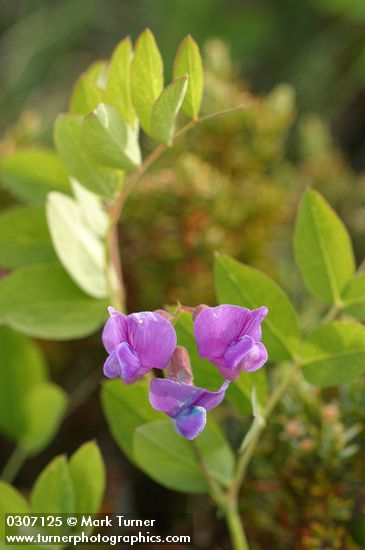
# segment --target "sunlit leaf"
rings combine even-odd
[[[325,200],[316,192],[312,190],[305,194],[300,206],[295,227],[294,246],[296,261],[308,289],[316,296],[327,303],[334,303],[339,300],[342,291],[354,274],[355,264],[351,241],[345,226]]]
[[[89,152],[97,162],[104,165],[129,171],[133,170],[141,164],[141,154],[138,141],[138,129],[129,126],[114,107],[101,103],[91,114],[87,116],[83,124],[83,131],[84,141]]]
[[[186,94],[183,103],[183,109],[190,118],[197,119],[199,112],[202,98],[203,88],[203,72],[202,61],[198,45],[190,35],[183,39],[179,47],[175,58],[173,72],[175,79],[185,75],[189,76]]]
[[[108,297],[108,283],[106,277],[106,256],[104,243],[92,230],[90,226],[86,224],[76,201],[60,193],[49,193],[46,210],[48,224],[54,246],[60,260],[72,279],[89,295],[98,298]]]
[[[168,145],[172,143],[172,138],[174,133],[176,117],[181,106],[187,87],[187,77],[185,76],[174,81],[163,91],[152,107],[151,118],[151,135],[157,140]]]
[[[150,30],[146,29],[139,37],[135,47],[135,51],[132,62],[131,73],[132,99],[134,107],[143,128],[149,135],[151,132],[151,113],[153,105],[163,90],[163,64],[161,56],[154,37]]]
[[[331,324],[318,326],[305,340],[301,354],[304,365],[303,369],[303,373],[306,379],[311,383],[318,386],[333,386],[353,381],[365,372],[365,327],[356,323],[335,322]]]
[[[71,176],[78,180],[85,187],[95,193],[109,198],[114,197],[117,190],[121,188],[122,182],[122,177],[121,173],[111,169],[98,166],[95,161],[86,149],[83,139],[82,125],[83,121],[83,117],[76,115],[69,114],[59,115],[56,121],[54,137],[57,148],[61,157]]]
[[[69,110],[72,114],[85,115],[91,112],[102,100],[103,92],[90,77],[84,74],[77,81],[73,89],[70,101]]]
[[[118,44],[113,53],[110,62],[107,76],[106,89],[104,96],[104,101],[109,104],[117,108],[126,123],[134,127],[135,115],[132,102],[131,83],[131,74],[132,46],[130,38],[128,36]]]

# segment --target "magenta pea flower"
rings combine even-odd
[[[174,420],[174,424],[177,432],[184,437],[191,440],[198,436],[204,428],[206,423],[206,411],[218,406],[223,400],[229,382],[225,381],[221,388],[216,392],[209,391],[202,388],[168,379],[154,378],[151,382],[149,397],[150,403],[154,409],[165,413]]]
[[[153,368],[162,369],[168,365],[176,346],[176,334],[174,328],[168,320],[158,313],[148,312],[135,313],[127,316],[110,307],[108,307],[110,317],[105,325],[102,336],[104,346],[109,355],[104,364],[104,374],[109,378],[121,378],[124,383],[130,384],[135,382]]]
[[[221,305],[216,307],[206,307],[196,317],[194,323],[194,332],[200,357],[207,359],[217,366],[223,376],[228,380],[233,381],[237,379],[242,371],[252,372],[260,369],[269,358],[265,347],[261,342],[262,335],[261,330],[261,324],[269,310],[264,306],[254,310],[250,310],[245,308],[232,305]]]

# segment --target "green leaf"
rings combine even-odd
[[[85,75],[90,79],[99,87],[102,89],[105,89],[107,70],[108,70],[108,66],[107,62],[103,59],[99,59],[98,61],[92,62],[88,68],[84,71],[84,75]]]
[[[0,428],[3,433],[18,441],[26,433],[28,420],[25,402],[27,394],[47,379],[47,368],[42,354],[37,346],[28,338],[5,327],[0,327],[1,366],[0,373]]]
[[[80,214],[84,222],[94,234],[104,239],[109,229],[109,219],[101,199],[95,194],[91,192],[84,187],[75,179],[71,179],[72,189],[79,208]]]
[[[42,383],[35,386],[27,392],[24,402],[25,424],[25,432],[19,443],[22,448],[29,454],[35,454],[40,452],[46,448],[55,435],[60,425],[65,413],[68,401],[66,393],[58,385],[51,383]]]
[[[180,44],[174,62],[173,73],[174,79],[178,78],[185,75],[189,77],[187,89],[182,107],[186,114],[194,120],[198,118],[202,98],[203,88],[203,70],[202,61],[198,45],[189,34]]]
[[[125,385],[119,380],[105,382],[102,388],[101,398],[103,409],[111,432],[119,447],[123,450],[130,460],[134,461],[133,450],[133,435],[136,428],[142,424],[158,419],[162,418],[162,414],[155,411],[151,406],[148,399],[149,387],[146,381],[140,381],[132,385]]]
[[[96,331],[106,319],[106,309],[109,302],[91,298],[85,294],[75,285],[62,268],[55,266],[33,266],[31,267],[23,268],[0,280],[0,323],[8,324],[15,329],[28,335],[45,339],[65,340],[84,337]]]
[[[173,81],[161,94],[153,105],[151,113],[151,136],[162,143],[171,145],[175,127],[175,121],[187,89],[187,83],[188,77],[185,76]]]
[[[309,290],[317,297],[327,303],[334,303],[339,301],[341,293],[354,274],[355,264],[351,242],[345,226],[325,200],[316,192],[312,190],[306,193],[300,205],[295,228],[294,246],[296,261],[302,276]]]
[[[69,108],[70,113],[81,115],[86,115],[92,111],[102,100],[103,96],[103,92],[91,78],[84,74],[83,73],[77,81],[73,89],[70,101]]]
[[[365,371],[365,327],[357,323],[345,322],[336,322],[331,324],[319,326],[309,335],[304,343],[301,355],[304,366],[303,373],[306,379],[311,383],[317,386],[332,386],[353,381]]]
[[[106,256],[105,245],[99,237],[94,234],[90,226],[86,224],[76,201],[69,197],[60,193],[53,192],[49,194],[46,207],[47,219],[54,246],[60,260],[67,272],[80,288],[90,295],[96,298],[102,298],[107,297],[109,293],[106,275]]]
[[[49,191],[56,190],[70,194],[71,191],[67,173],[60,159],[52,151],[41,148],[33,148],[21,150],[4,158],[0,166],[0,178],[3,185],[13,196],[22,201],[34,205],[42,205]]]
[[[146,29],[139,37],[136,44],[134,56],[132,62],[131,73],[132,100],[136,112],[139,118],[141,125],[148,135],[151,133],[151,122],[150,117],[153,105],[163,90],[163,61],[154,37],[150,30]]]
[[[75,493],[75,506],[72,512],[79,513],[95,513],[99,511],[101,505],[105,487],[105,469],[103,459],[99,449],[96,443],[91,441],[81,446],[71,457],[69,463],[69,470]]]
[[[122,175],[110,169],[98,166],[93,159],[84,146],[82,129],[83,117],[77,115],[65,114],[59,116],[56,121],[54,139],[61,158],[70,174],[76,179],[85,187],[96,194],[111,198],[122,185]]]
[[[138,129],[134,129],[125,122],[119,113],[114,107],[101,103],[91,114],[87,116],[83,124],[83,133],[85,143],[89,152],[97,162],[104,165],[129,171],[135,170],[141,163],[141,154],[138,141]]]
[[[120,42],[113,52],[110,63],[107,77],[106,90],[104,96],[104,101],[109,104],[114,106],[121,114],[125,122],[134,127],[135,119],[135,115],[132,102],[131,85],[131,74],[132,46],[130,38],[127,37]]]
[[[344,312],[345,312],[362,321],[365,321],[365,274],[364,272],[353,278],[344,290],[342,294],[342,300],[344,304]]]
[[[12,208],[0,214],[0,265],[7,268],[14,268],[37,263],[53,263],[57,262],[57,257],[54,252],[47,226],[44,210],[41,208],[20,208]]]
[[[181,312],[174,326],[178,340],[178,344],[184,347],[188,350],[191,361],[194,377],[194,384],[212,391],[216,391],[221,385],[223,381],[218,369],[207,360],[200,358],[193,332],[193,325],[192,314],[185,312]],[[230,385],[226,393],[227,398],[236,406],[240,413],[245,414],[251,414],[252,409],[251,402],[251,397],[253,385],[255,385],[260,402],[264,402],[267,392],[267,382],[265,370],[261,369],[254,373],[247,373],[243,372],[235,383]]]
[[[235,459],[233,452],[229,444],[220,428],[212,419],[208,418],[207,424],[204,430],[195,440],[195,445],[210,476],[222,485],[228,487],[232,482],[234,473]]]
[[[237,305],[253,309],[264,305],[268,307],[269,312],[263,324],[263,341],[268,351],[270,361],[280,361],[293,358],[297,351],[299,344],[299,329],[296,313],[289,299],[283,290],[271,279],[261,272],[238,262],[227,256],[220,256],[215,262],[215,283],[217,293],[220,303]]]
[[[166,487],[179,491],[191,493],[208,493],[208,484],[197,459],[192,443],[186,440],[175,431],[172,421],[168,420],[162,420],[148,423],[137,428],[134,438],[134,453],[139,467],[154,480]],[[212,478],[217,482],[227,485],[231,479],[233,471],[234,459],[232,452],[218,428],[208,424],[203,432],[194,443],[197,447],[206,468]]]
[[[31,505],[33,513],[43,513],[62,514],[73,513],[75,510],[75,496],[67,462],[65,457],[60,455],[53,459],[40,474],[35,483],[31,495]]]
[[[5,544],[5,514],[9,513],[22,514],[29,513],[29,507],[24,497],[14,488],[10,485],[0,480],[0,550],[6,550],[10,546]],[[25,545],[11,545],[14,550],[21,550]],[[14,532],[12,528],[11,533],[20,534],[17,529]]]

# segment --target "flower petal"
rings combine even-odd
[[[120,366],[117,355],[116,351],[114,351],[106,360],[104,364],[103,371],[105,376],[109,378],[116,378],[120,376],[121,375]]]
[[[117,347],[121,343],[127,341],[127,317],[111,307],[108,308],[110,316],[105,325],[103,330],[102,337],[103,343],[105,348],[108,353],[112,353]]]
[[[165,413],[172,418],[176,418],[183,411],[188,409],[193,406],[203,407],[208,411],[220,404],[224,398],[225,392],[229,384],[227,380],[216,393],[197,387],[167,379],[154,378],[151,382],[149,397],[150,402],[153,408]]]
[[[194,386],[177,382],[169,379],[155,378],[151,381],[149,396],[150,402],[153,408],[164,413],[173,418],[177,416],[184,410],[192,406],[195,401],[205,390]]]
[[[199,353],[202,358],[206,358],[210,360],[215,364],[219,364],[227,348],[231,342],[237,340],[242,334],[242,330],[248,320],[250,314],[250,310],[236,306],[228,305],[223,305],[215,307],[208,307],[199,313],[194,323],[194,333],[197,343]]]
[[[241,370],[244,370],[248,372],[253,372],[259,369],[267,362],[268,358],[268,354],[266,349],[264,345],[260,342],[255,344],[255,345],[245,358],[243,359],[242,363]]]
[[[222,385],[218,391],[214,392],[209,391],[201,388],[199,389],[203,390],[199,396],[194,402],[194,406],[201,406],[208,410],[217,407],[223,400],[225,396],[225,393],[229,385],[229,381],[227,379]]]
[[[240,359],[238,353],[235,361],[231,364],[227,361],[226,365],[218,367],[222,375],[228,380],[233,381],[237,379],[242,371],[253,372],[262,367],[268,359],[268,355],[265,346],[260,342],[254,343],[247,353],[242,355]],[[225,358],[230,356],[230,350],[228,349],[225,355]],[[251,337],[244,337],[244,339],[249,338]],[[250,342],[253,342],[252,338]],[[239,343],[243,340],[242,338]]]
[[[251,311],[250,311],[245,323],[241,331],[241,336],[247,335],[252,337],[256,342],[260,341],[262,336],[261,329],[261,324],[263,320],[266,316],[268,311],[267,307],[263,306],[259,308]]]
[[[176,334],[172,324],[158,313],[146,312],[141,312],[128,316],[128,339],[129,343],[138,355],[144,372],[148,372],[152,368],[162,369],[166,367],[171,358],[176,346]]]
[[[196,407],[194,406],[182,412],[175,420],[175,427],[177,432],[181,435],[189,440],[191,440],[195,438],[201,433],[205,426],[206,422],[206,410],[202,407]]]
[[[248,336],[243,336],[238,340],[229,345],[224,355],[224,359],[226,364],[229,369],[234,370],[237,366],[256,344],[252,337]]]
[[[139,358],[137,354],[133,351],[128,343],[124,342],[125,343],[120,344],[115,352],[118,359],[119,364],[120,368],[120,375],[124,383],[129,384],[133,383],[140,378],[144,374],[141,370],[141,366]]]

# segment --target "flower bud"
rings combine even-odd
[[[181,346],[177,346],[173,354],[169,364],[167,368],[167,377],[171,379],[180,383],[184,383],[190,385],[192,384],[192,372],[189,355],[186,349]]]
[[[160,315],[165,319],[169,321],[171,321],[171,317],[169,313],[165,310],[161,309],[156,309],[158,310],[154,310],[154,313],[156,313]]]
[[[194,322],[195,320],[200,313],[204,310],[209,307],[205,304],[201,304],[199,305],[193,309],[192,314],[192,315]]]

